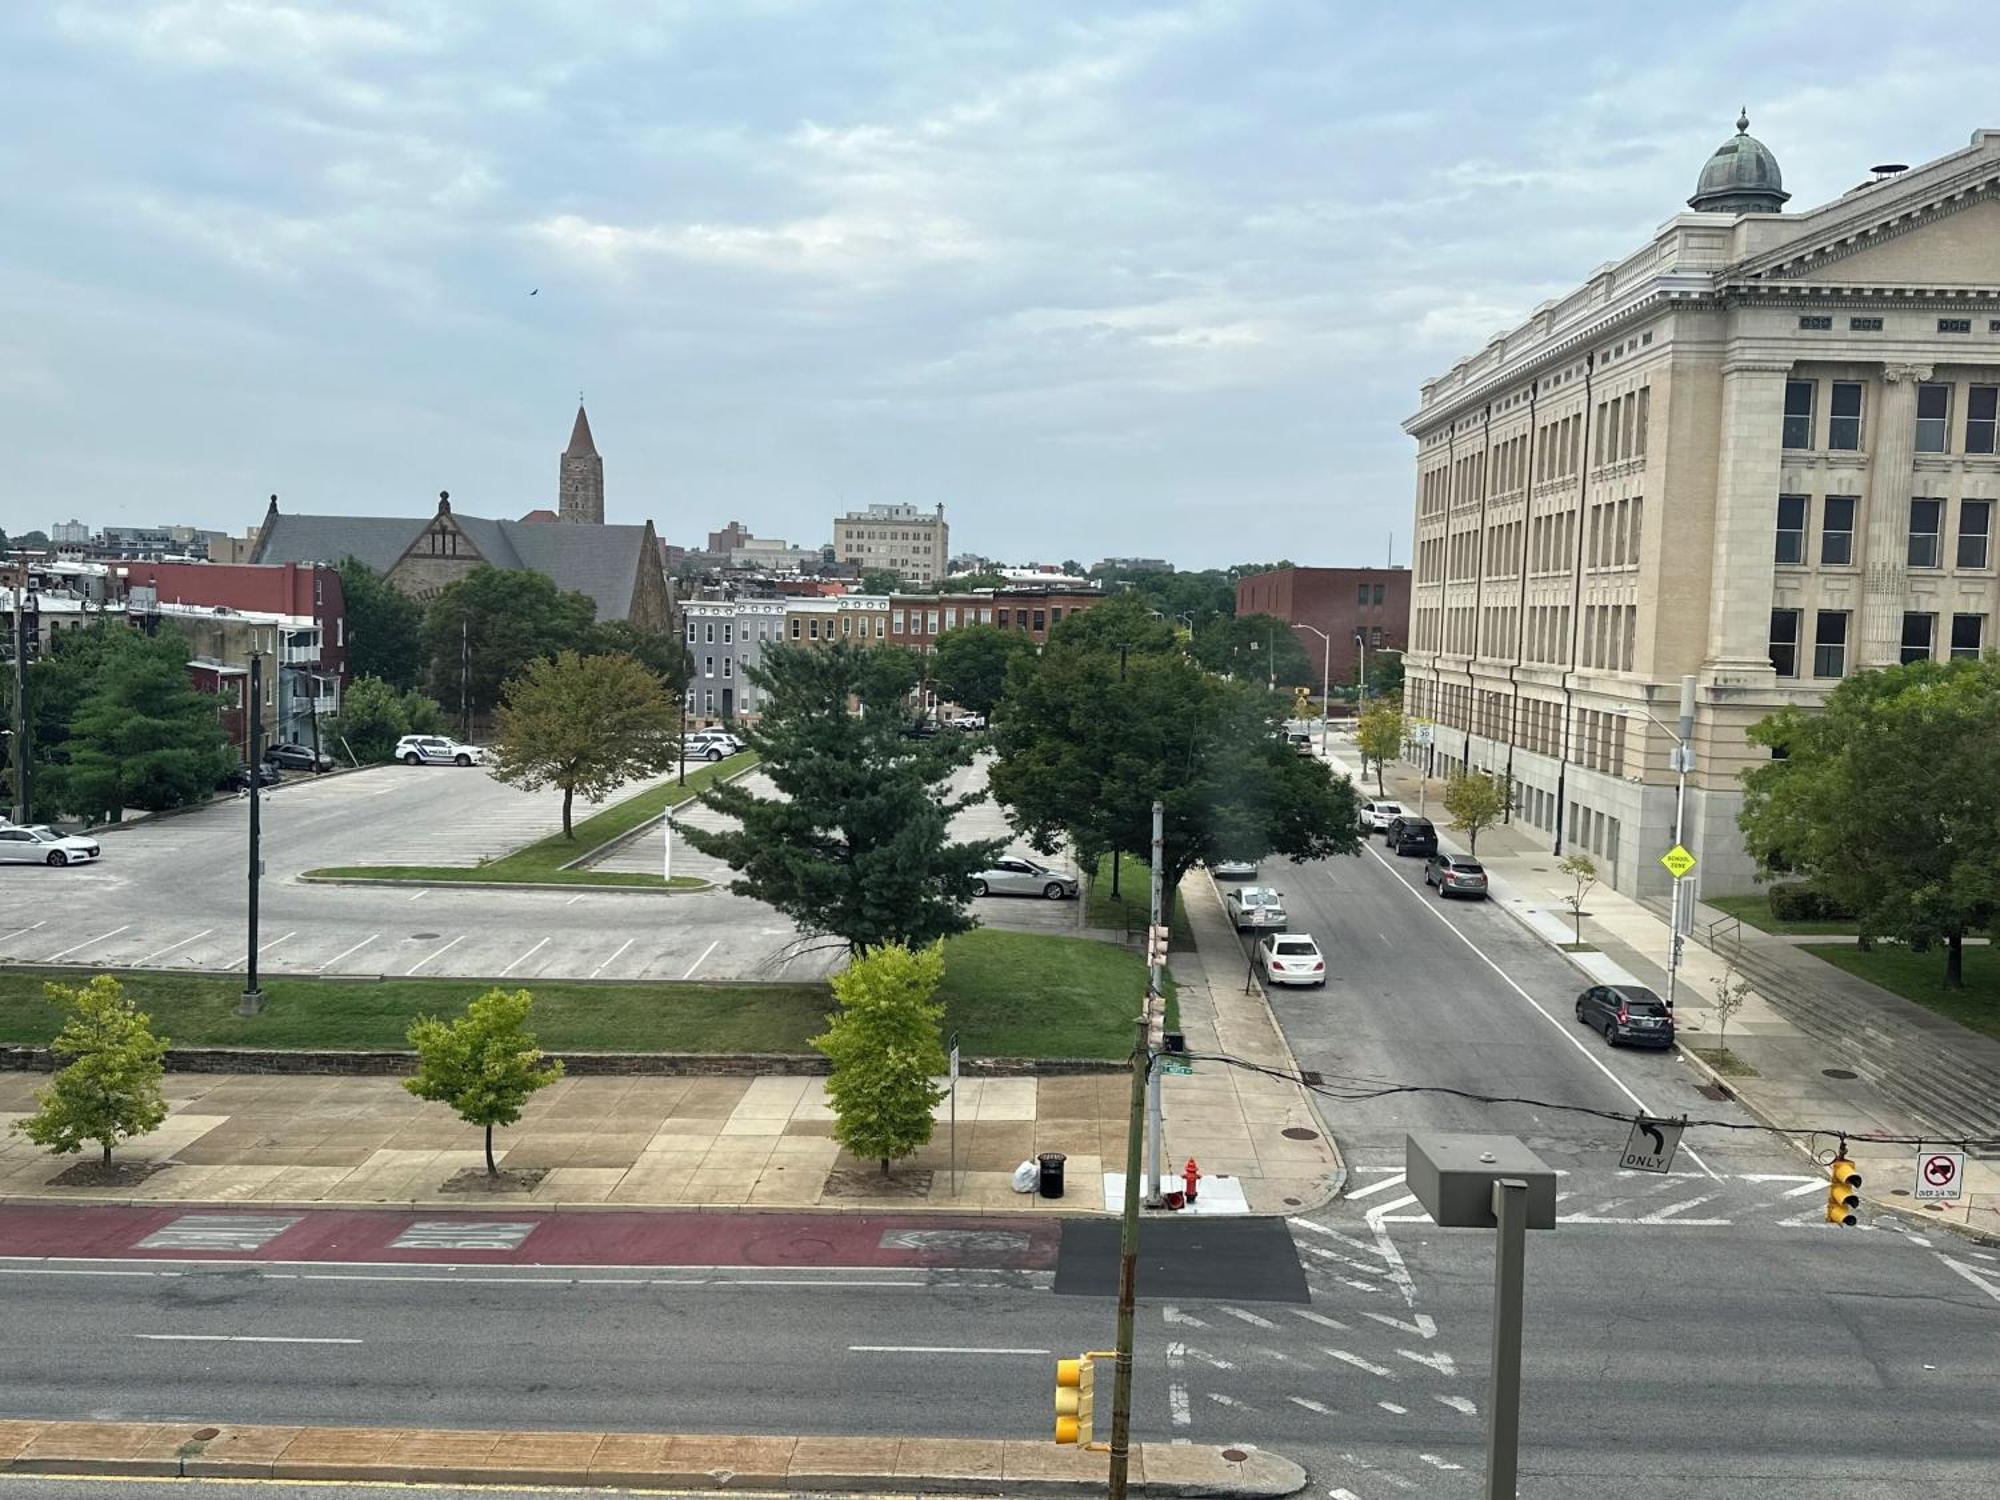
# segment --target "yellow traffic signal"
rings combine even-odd
[[[1830,1182],[1827,1201],[1826,1218],[1828,1222],[1849,1227],[1856,1225],[1858,1221],[1856,1213],[1861,1201],[1858,1189],[1863,1181],[1855,1163],[1843,1154],[1835,1158],[1830,1166]]]
[[[1087,1356],[1082,1358],[1058,1360],[1057,1372],[1055,1441],[1059,1444],[1090,1445],[1093,1434],[1093,1359]]]

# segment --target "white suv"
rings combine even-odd
[[[396,745],[395,757],[407,765],[426,764],[468,766],[485,763],[488,753],[479,746],[461,743],[444,736],[411,735],[402,737]]]
[[[740,738],[725,730],[711,729],[696,731],[686,736],[685,747],[687,758],[714,762],[743,750],[746,746]]]

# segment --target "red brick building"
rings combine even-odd
[[[1365,639],[1370,653],[1383,649],[1401,652],[1407,647],[1412,575],[1407,568],[1281,568],[1243,578],[1237,584],[1236,615],[1265,614],[1293,623],[1295,636],[1313,663],[1324,662],[1327,644],[1315,630],[1331,638],[1330,676],[1334,683],[1355,683],[1358,667],[1357,632]]]
[[[124,594],[135,588],[153,588],[160,605],[223,606],[236,611],[311,617],[320,631],[319,674],[347,680],[344,597],[340,575],[334,567],[313,563],[245,564],[135,562],[120,564]]]
[[[898,594],[890,597],[889,643],[927,652],[943,632],[969,624],[985,624],[1023,632],[1038,646],[1046,642],[1050,632],[1065,618],[1103,601],[1103,593],[1085,589],[1038,589],[1033,587],[985,593],[949,594]]]

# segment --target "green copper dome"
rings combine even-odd
[[[1790,195],[1783,189],[1780,168],[1768,147],[1748,134],[1747,110],[1738,116],[1736,136],[1718,147],[1702,170],[1695,194],[1687,201],[1690,207],[1700,212],[1745,213],[1779,213]]]

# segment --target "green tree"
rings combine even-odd
[[[1153,610],[1142,598],[1128,594],[1116,596],[1087,610],[1071,613],[1049,633],[1048,649],[1058,652],[1101,652],[1133,654],[1180,654],[1182,642],[1173,622]]]
[[[896,570],[885,568],[871,568],[863,571],[860,580],[860,592],[869,595],[885,595],[903,592],[906,586],[904,579]]]
[[[416,687],[423,665],[422,634],[425,614],[422,605],[391,585],[384,576],[350,555],[339,564],[345,612],[345,636],[351,678],[376,677],[403,691]]]
[[[1479,833],[1500,822],[1511,806],[1508,792],[1498,778],[1482,772],[1468,772],[1452,776],[1448,781],[1442,801],[1453,827],[1466,834],[1471,852],[1475,854]]]
[[[1357,720],[1356,743],[1364,763],[1364,776],[1367,763],[1374,763],[1379,795],[1385,795],[1384,770],[1386,761],[1400,752],[1406,734],[1406,721],[1397,700],[1384,699],[1372,702]]]
[[[625,782],[659,771],[673,760],[676,711],[655,673],[626,654],[583,656],[568,650],[553,658],[534,661],[503,687],[495,778],[532,792],[551,785],[561,789],[563,837],[572,838],[572,807],[577,794],[596,804]]]
[[[322,725],[322,734],[328,745],[340,745],[359,764],[381,763],[391,760],[397,740],[409,732],[402,697],[394,687],[379,677],[363,676],[351,681],[341,695],[339,712]]]
[[[1033,642],[1021,632],[983,624],[972,624],[945,631],[939,638],[928,663],[931,677],[941,696],[976,714],[990,715],[1005,690],[1009,666],[1017,657],[1033,655]]]
[[[50,546],[50,540],[46,532],[39,529],[32,529],[13,538],[10,545],[14,548],[34,552],[46,552]]]
[[[526,1024],[532,1002],[530,991],[494,988],[471,1002],[463,1016],[452,1022],[423,1016],[409,1028],[408,1039],[418,1058],[418,1073],[404,1080],[404,1087],[417,1097],[449,1105],[465,1123],[483,1127],[487,1176],[499,1175],[493,1152],[493,1128],[518,1122],[528,1097],[564,1076],[562,1062],[546,1058]]]
[[[955,577],[949,580],[950,586],[954,591],[967,592],[982,590],[998,590],[1008,587],[1012,581],[996,571],[985,570]]]
[[[764,697],[759,722],[743,731],[780,795],[763,797],[737,782],[710,785],[703,801],[738,825],[719,830],[685,827],[686,841],[737,871],[731,890],[774,906],[810,932],[838,935],[856,955],[881,943],[925,944],[970,928],[971,879],[1005,848],[1004,838],[954,843],[948,833],[953,816],[984,799],[984,791],[953,795],[947,785],[954,771],[970,762],[973,746],[965,737],[910,738],[902,730],[903,701],[917,677],[911,652],[838,643],[825,649],[770,646],[747,672]]]
[[[678,703],[685,691],[691,674],[692,658],[677,632],[644,630],[625,619],[598,623],[588,634],[580,652],[587,655],[627,655],[640,662],[655,676],[669,697]]]
[[[825,1088],[835,1116],[834,1136],[857,1157],[878,1159],[885,1177],[893,1161],[911,1155],[931,1139],[934,1107],[946,1091],[934,1081],[948,1066],[939,1031],[945,1007],[932,999],[945,971],[941,944],[934,943],[915,951],[900,945],[871,946],[830,982],[838,1005],[826,1033],[811,1042],[833,1065]]]
[[[483,564],[445,588],[427,609],[422,636],[427,680],[431,694],[454,713],[461,702],[462,676],[471,715],[483,718],[498,705],[502,683],[518,675],[528,662],[584,645],[595,626],[595,602],[585,593],[559,591],[547,575],[527,570],[499,570]]]
[[[1947,987],[1963,986],[1962,941],[2000,913],[2000,661],[1990,656],[1983,660],[1922,661],[1845,678],[1815,713],[1788,707],[1750,727],[1749,740],[1785,754],[1744,774],[1745,800],[1739,819],[1749,851],[1766,874],[1792,870],[1855,911],[1863,938],[1894,937],[1916,952],[1943,946]]]
[[[1270,615],[1256,614],[1241,616],[1215,616],[1194,633],[1192,649],[1197,660],[1208,669],[1254,682],[1270,682],[1275,657],[1275,681],[1279,687],[1307,686],[1316,689],[1322,685],[1324,656],[1317,650],[1309,655],[1295,632],[1285,621]]]
[[[1405,678],[1404,657],[1401,651],[1384,648],[1370,651],[1367,662],[1365,678],[1370,696],[1378,698],[1401,698]]]
[[[399,702],[404,725],[403,734],[443,735],[447,733],[451,723],[441,703],[417,690],[412,689],[401,694]]]
[[[54,769],[53,799],[70,811],[95,818],[117,817],[126,806],[153,811],[192,804],[209,794],[237,757],[223,741],[217,696],[196,690],[187,680],[184,649],[107,644],[108,648],[74,717],[63,751],[67,761]]]
[[[86,1142],[96,1141],[107,1164],[117,1143],[155,1130],[169,1113],[161,1088],[167,1040],[152,1035],[148,1016],[126,997],[118,979],[100,974],[79,987],[50,982],[43,987],[49,999],[67,1008],[68,1017],[52,1048],[57,1058],[67,1060],[46,1088],[36,1091],[37,1110],[12,1127],[36,1144],[64,1154],[78,1152]]]
[[[1582,944],[1581,923],[1584,912],[1583,907],[1589,891],[1597,883],[1599,872],[1596,863],[1588,853],[1576,850],[1558,861],[1556,869],[1570,879],[1574,887],[1573,894],[1562,897],[1563,902],[1571,908],[1575,923],[1575,940],[1578,945]]]

